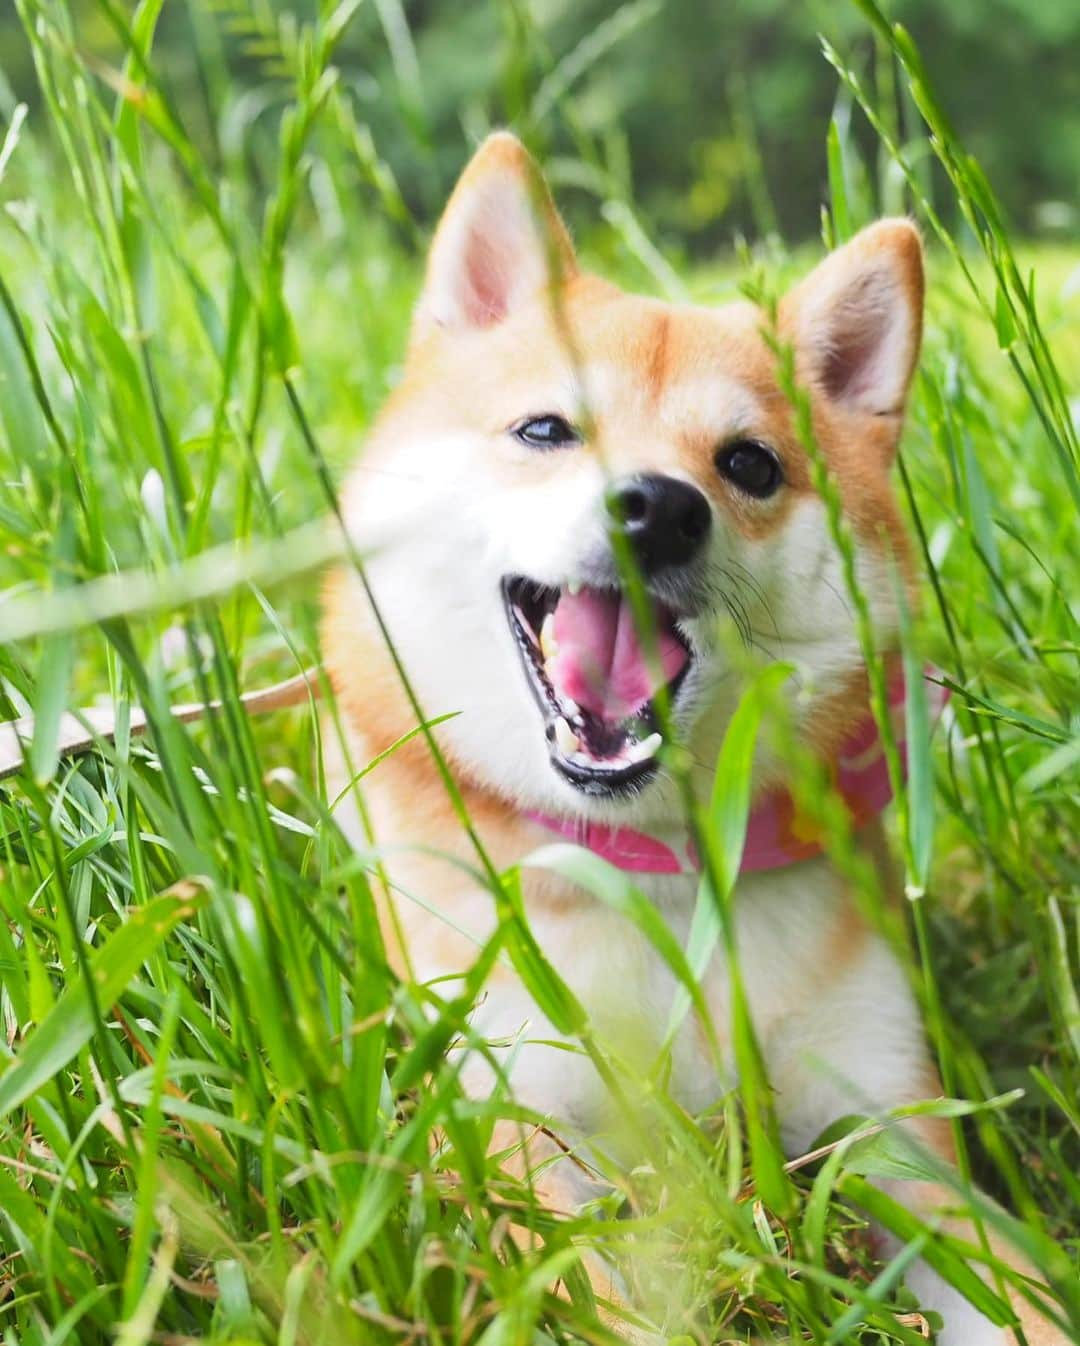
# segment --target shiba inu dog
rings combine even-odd
[[[367,579],[426,713],[459,712],[436,731],[495,864],[508,867],[554,836],[571,836],[626,870],[684,941],[698,881],[680,800],[665,761],[660,701],[704,791],[744,683],[718,631],[732,625],[765,656],[796,663],[790,706],[801,740],[831,764],[868,850],[879,849],[880,746],[869,722],[867,674],[840,563],[759,308],[745,302],[713,310],[630,295],[578,268],[569,237],[527,152],[508,133],[485,141],[459,182],[435,235],[404,370],[344,494],[344,517],[359,546],[374,545]],[[734,905],[741,964],[788,1151],[798,1155],[838,1116],[892,1108],[939,1093],[909,985],[889,946],[864,923],[842,877],[793,816],[779,763],[763,747],[755,764],[755,806]],[[881,648],[897,635],[897,572],[911,577],[909,554],[889,478],[920,343],[924,283],[919,236],[907,220],[882,220],[837,250],[781,301],[774,322],[811,400],[814,435],[838,489]],[[469,858],[461,828],[424,746],[415,739],[387,758],[363,785],[374,836],[395,848],[386,863],[397,896],[385,926],[395,957],[419,980],[458,976],[496,920],[489,892],[443,856]],[[676,989],[672,974],[633,923],[550,871],[529,870],[523,895],[531,927],[549,959],[598,1023],[633,1022],[646,1050],[656,1047]],[[415,726],[415,715],[355,573],[343,567],[325,588],[324,651],[356,763],[366,762]],[[571,1137],[591,1134],[606,1110],[605,1089],[589,1060],[549,1045],[558,1035],[508,970],[494,972],[473,1021],[483,1038],[513,1043],[511,1083],[517,1097]],[[1014,1340],[1013,1329],[994,1325],[922,1263],[907,1278],[923,1304],[943,1315],[949,1346],[990,1346]],[[702,1109],[726,1087],[689,1019],[674,1045],[670,1090],[691,1111]],[[924,1183],[891,1181],[891,1195],[948,1228],[952,1193]],[[652,650],[620,576],[612,532],[630,549],[651,610]],[[545,1199],[565,1210],[581,1199],[579,1168],[555,1161],[540,1179]],[[729,986],[720,961],[707,968],[702,987],[717,1026],[729,1022]],[[1019,1296],[1014,1304],[1030,1346],[1065,1339]],[[951,1140],[940,1123],[911,1123],[925,1144],[948,1160]],[[491,1071],[479,1054],[464,1070],[470,1089],[490,1089]],[[361,841],[360,814],[342,813],[344,826]]]

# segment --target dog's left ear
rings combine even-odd
[[[852,240],[832,253],[781,302],[779,327],[783,336],[795,344],[798,376],[839,410],[852,414],[894,420],[898,431],[920,346],[924,291],[922,248],[917,228],[905,219],[885,219],[862,230]]]
[[[572,245],[537,165],[520,141],[510,133],[500,131],[488,137],[478,149],[459,180],[440,220],[429,254],[425,283],[414,317],[413,340],[421,340],[437,329],[474,329],[495,326],[526,301],[577,273]]]

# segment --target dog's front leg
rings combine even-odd
[[[1065,1335],[1011,1285],[1004,1286],[1005,1293],[1018,1319],[1023,1338],[1011,1327],[995,1327],[924,1262],[916,1265],[907,1275],[908,1285],[924,1305],[941,1313],[946,1327],[937,1340],[943,1346],[1014,1346],[1023,1339],[1027,1346],[1068,1346],[1074,1339]],[[886,1193],[907,1207],[932,1228],[939,1229],[975,1247],[980,1247],[979,1231],[972,1219],[962,1213],[955,1213],[962,1202],[952,1187],[928,1182],[883,1181],[879,1184]],[[993,1256],[1037,1282],[1037,1278],[1020,1253],[985,1220],[982,1229]],[[929,1133],[914,1122],[903,1124],[914,1129],[923,1144],[951,1163],[954,1158],[952,1139],[946,1125]],[[886,1250],[898,1249],[898,1241],[885,1235]],[[987,1281],[992,1283],[989,1273],[982,1273]]]
[[[560,1035],[514,979],[491,982],[473,1017],[473,1031],[488,1043],[515,1103],[550,1121],[544,1124],[503,1118],[494,1124],[488,1154],[503,1172],[528,1188],[525,1202],[555,1220],[575,1219],[612,1190],[590,1165],[588,1153],[581,1148],[580,1136],[591,1129],[585,1120],[597,1116],[607,1095],[591,1061]],[[574,1240],[594,1294],[600,1319],[621,1337],[631,1341],[646,1340],[633,1325],[632,1299],[614,1262],[604,1255],[594,1240],[582,1236]],[[461,1082],[468,1096],[489,1099],[501,1087],[489,1056],[473,1051],[462,1067]],[[523,1252],[539,1253],[546,1238],[537,1227],[547,1223],[521,1205],[519,1217],[510,1214],[509,1235]],[[564,1286],[553,1286],[562,1295]]]
[[[786,1147],[791,1154],[803,1153],[830,1123],[851,1114],[877,1115],[940,1093],[937,1076],[927,1053],[918,1011],[900,966],[884,943],[868,935],[858,956],[847,963],[828,985],[821,987],[813,1005],[787,1022],[769,1046],[769,1064]],[[994,1325],[924,1261],[910,1269],[905,1279],[924,1307],[941,1315],[945,1327],[937,1339],[939,1346],[1013,1346],[1020,1340],[1013,1328]],[[981,1242],[972,1219],[961,1212],[963,1198],[946,1183],[888,1179],[876,1184],[932,1228],[940,1229],[978,1247]],[[937,1160],[952,1165],[955,1159],[950,1128],[943,1120],[921,1118],[902,1122],[903,1134]],[[1068,1346],[1069,1339],[1011,1287],[1008,1295],[1021,1324],[1027,1346]],[[1025,1274],[1030,1274],[1021,1255],[989,1226],[986,1231],[993,1254]],[[895,1251],[898,1242],[885,1234],[886,1247]]]
[[[604,1195],[608,1190],[589,1167],[557,1133],[548,1127],[501,1119],[494,1127],[489,1154],[497,1157],[502,1171],[526,1183],[532,1201],[553,1217],[574,1218],[586,1206]],[[594,1248],[584,1248],[580,1259],[592,1286],[600,1319],[626,1340],[643,1340],[627,1317],[632,1313],[631,1300],[622,1278],[612,1262]],[[520,1221],[512,1220],[509,1233],[523,1251],[537,1251],[539,1241],[536,1231]]]
[[[784,1136],[790,1153],[803,1152],[830,1122],[854,1113],[877,1114],[938,1094],[937,1076],[926,1052],[917,1010],[900,969],[885,946],[871,940],[864,955],[821,999],[813,1012],[787,1034],[773,1069]],[[1069,1346],[1070,1340],[1010,1286],[1007,1294],[1024,1333],[1021,1339],[1013,1328],[996,1326],[924,1261],[907,1272],[906,1281],[924,1307],[941,1315],[944,1325],[937,1346],[1014,1346],[1023,1339],[1030,1346]],[[940,1229],[978,1248],[981,1239],[972,1218],[957,1211],[965,1204],[956,1190],[944,1183],[888,1179],[876,1184],[931,1228]],[[911,1119],[900,1124],[911,1143],[951,1166],[955,1159],[950,1127],[941,1120]],[[985,1231],[995,1256],[1025,1274],[1032,1274],[1018,1251],[989,1228]],[[882,1230],[885,1251],[896,1252],[900,1243]],[[988,1284],[992,1277],[979,1269]]]

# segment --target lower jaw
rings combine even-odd
[[[549,757],[550,763],[555,772],[581,793],[594,798],[615,798],[631,796],[641,792],[658,774],[659,764],[656,758],[615,768],[589,767],[553,753]]]
[[[568,753],[561,750],[540,691],[533,690],[545,719],[549,763],[556,774],[581,794],[594,798],[624,799],[638,795],[661,775],[661,754],[664,745],[659,730],[660,718],[652,701],[641,707],[632,722],[636,732],[627,732],[623,742],[609,757],[594,756],[589,751]],[[690,670],[689,664],[666,689],[667,721],[671,719],[676,698]]]

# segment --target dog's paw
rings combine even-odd
[[[661,1346],[667,1339],[650,1327],[635,1306],[624,1279],[616,1267],[597,1251],[589,1251],[583,1255],[582,1261],[588,1275],[597,1304],[597,1315],[604,1326],[623,1340],[638,1346]]]
[[[1039,1313],[1027,1302],[1014,1299],[1013,1306],[1017,1313],[1026,1346],[1075,1346],[1076,1340],[1071,1334],[1067,1334]],[[1021,1339],[1012,1329],[1005,1329],[1001,1335],[1000,1346],[1016,1346]]]

